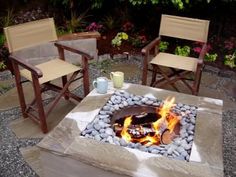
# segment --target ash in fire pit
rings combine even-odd
[[[80,134],[88,138],[92,138],[98,141],[114,144],[131,148],[135,148],[147,152],[183,160],[189,160],[189,158],[193,141],[194,131],[197,111],[197,107],[183,104],[181,103],[174,104],[174,100],[169,100],[161,101],[155,98],[151,98],[142,96],[135,95],[122,91],[118,91],[113,94],[104,107],[100,110],[99,114],[95,117],[94,121],[87,125],[86,129]]]

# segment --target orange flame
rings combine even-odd
[[[144,137],[137,139],[139,138],[132,138],[131,134],[128,131],[129,128],[132,122],[132,116],[129,116],[125,118],[123,128],[121,132],[121,137],[127,142],[139,142],[142,144],[150,145],[155,144],[160,144],[161,140],[161,132],[162,134],[164,130],[167,129],[171,132],[169,133],[175,133],[173,132],[177,123],[179,122],[180,118],[180,117],[171,112],[171,108],[176,105],[174,104],[175,98],[170,98],[172,99],[167,98],[164,102],[163,106],[156,110],[158,115],[162,116],[154,122],[152,124],[152,129],[154,130],[155,134],[151,136],[149,134]],[[140,133],[142,130],[143,132],[143,128],[141,125],[139,128]]]
[[[122,138],[125,139],[126,142],[130,142],[132,137],[131,136],[128,132],[128,130],[127,132],[128,128],[130,125],[132,121],[132,117],[130,116],[126,118],[124,122],[123,128],[121,134]]]

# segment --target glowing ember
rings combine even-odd
[[[176,105],[174,104],[175,98],[170,99],[168,98],[164,101],[163,105],[158,108],[156,108],[155,120],[151,122],[147,123],[148,122],[141,123],[136,119],[140,119],[143,117],[148,117],[148,114],[144,112],[139,115],[130,115],[124,118],[123,126],[122,124],[116,123],[114,124],[114,128],[118,136],[120,136],[127,142],[132,142],[136,143],[138,142],[142,144],[149,145],[155,144],[158,145],[162,143],[167,144],[169,144],[175,136],[175,132],[174,131],[176,126],[179,122],[180,121],[180,117],[171,111],[172,107]]]

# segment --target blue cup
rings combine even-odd
[[[101,94],[103,94],[107,93],[108,87],[108,79],[105,77],[101,77],[97,78],[97,79],[93,81],[93,85],[97,92]]]

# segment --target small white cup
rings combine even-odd
[[[107,93],[108,87],[108,79],[105,77],[101,77],[97,78],[97,79],[93,81],[93,85],[97,92],[103,94]]]

